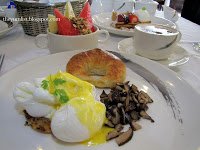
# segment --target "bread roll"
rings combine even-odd
[[[112,54],[106,51],[97,48],[91,50],[79,53],[75,55],[71,58],[67,64],[66,69],[66,71],[77,77],[81,79],[89,82],[97,87],[102,88],[109,88],[114,87],[116,83],[120,82],[124,82],[126,75],[126,67],[125,65],[119,58]]]

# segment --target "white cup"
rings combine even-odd
[[[133,45],[134,45],[136,50],[136,54],[140,55],[147,58],[155,60],[160,60],[169,58],[169,57],[173,50],[173,47],[179,42],[181,38],[181,34],[178,30],[164,25],[150,24],[139,24],[135,26],[135,28],[133,42],[134,42]]]
[[[78,50],[86,50],[96,48],[98,47],[98,43],[102,43],[109,39],[109,35],[108,31],[104,30],[99,30],[97,26],[96,29],[96,31],[92,33],[84,35],[68,36],[64,35],[60,35],[52,33],[47,30],[47,34],[41,34],[35,37],[35,44],[40,48],[48,48],[50,51],[50,53],[56,53],[65,51]],[[105,36],[103,39],[99,39],[100,34],[105,34]]]
[[[145,7],[147,11],[148,11],[151,16],[154,16],[157,9],[158,2],[151,0],[139,0],[141,1],[136,1],[135,4],[135,10],[138,10],[143,8],[144,7]]]

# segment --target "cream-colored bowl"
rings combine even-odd
[[[100,43],[104,42],[109,38],[109,34],[108,31],[104,30],[99,30],[99,28],[98,27],[94,27],[96,28],[96,31],[92,33],[84,35],[80,35],[70,36],[56,34],[49,32],[49,30],[48,29],[47,34],[41,34],[35,37],[35,44],[40,48],[48,48],[50,51],[50,53],[56,53],[65,51],[78,50],[85,50],[92,49],[98,47],[98,43]],[[105,34],[105,35],[104,39],[99,39],[100,34]]]

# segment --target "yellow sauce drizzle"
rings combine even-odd
[[[81,142],[81,144],[89,146],[93,146],[101,144],[106,143],[106,137],[108,133],[109,132],[113,130],[113,128],[111,128],[103,126],[101,130],[91,138],[83,142]]]

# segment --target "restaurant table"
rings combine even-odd
[[[39,57],[47,55],[51,55],[48,49],[41,49],[36,46],[34,42],[35,41],[35,37],[26,35],[24,33],[21,25],[19,23],[13,30],[6,35],[2,37],[0,37],[0,54],[3,53],[5,54],[5,60],[1,70],[0,75],[1,76],[12,69],[26,62]],[[182,38],[180,43],[178,44],[182,47],[191,55],[190,60],[186,63],[180,66],[175,67],[174,66],[172,70],[176,72],[179,76],[187,82],[196,90],[200,93],[200,52],[195,51],[192,46],[192,42],[200,42],[200,26],[185,19],[181,17],[180,17],[178,21],[176,23],[177,27],[180,31],[182,34]],[[99,48],[105,49],[108,50],[117,50],[118,42],[128,37],[126,37],[110,34],[110,38],[105,43],[101,44],[99,44]],[[157,15],[161,17],[163,12],[157,12],[156,16]]]

